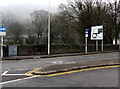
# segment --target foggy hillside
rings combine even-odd
[[[2,9],[3,13],[3,15],[7,15],[8,17],[8,15],[12,18],[13,17],[21,19],[19,20],[30,18],[30,13],[31,13],[35,10],[43,10],[48,11],[48,6],[38,5],[33,5],[28,3],[28,4],[14,5],[1,6],[0,8]],[[56,6],[52,6],[51,8],[51,12],[53,13],[57,12],[57,7]]]

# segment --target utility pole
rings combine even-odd
[[[48,55],[50,55],[50,0],[49,1],[49,5],[48,18]]]

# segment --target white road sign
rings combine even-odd
[[[92,27],[91,28],[91,40],[103,40],[103,26],[94,26]]]
[[[0,32],[0,36],[6,36],[6,32]]]

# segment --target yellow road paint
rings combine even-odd
[[[42,68],[37,68],[35,69],[30,71],[24,74],[28,76],[33,76],[33,74],[32,73],[37,71],[41,69]]]
[[[83,71],[94,70],[98,69],[109,68],[120,67],[120,65],[116,65],[114,66],[108,66],[100,67],[90,68],[84,69],[76,70],[65,72],[52,74],[44,75],[33,75],[32,73],[37,71],[41,69],[42,68],[38,68],[34,70],[32,70],[26,73],[27,76],[32,76],[41,77],[45,77],[49,76],[47,77],[60,75],[74,73]]]

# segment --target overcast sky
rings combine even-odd
[[[24,3],[35,4],[44,5],[48,5],[49,0],[1,0],[0,2],[1,4],[0,5],[9,5],[13,4],[11,5],[16,4],[26,4]],[[51,0],[49,1],[53,4],[51,5],[57,5],[61,3],[62,2],[68,1],[66,0]],[[102,0],[105,1],[115,1],[113,0]],[[97,0],[99,1],[101,0]],[[117,0],[117,1],[118,1],[119,0]]]
[[[2,13],[6,14],[10,13],[13,14],[19,18],[30,17],[30,13],[31,13],[35,10],[44,10],[48,11],[49,0],[0,0],[0,10],[2,10]],[[52,13],[53,13],[57,12],[58,8],[57,10],[59,4],[62,3],[63,3],[67,0],[50,0],[50,8],[52,9],[50,9]]]
[[[20,16],[25,16],[26,17],[27,16],[35,10],[44,10],[48,11],[49,0],[0,0],[0,7],[4,13],[5,13],[9,11],[12,13],[13,13]],[[68,0],[50,0],[50,6],[51,10],[50,8],[51,12],[55,13],[55,11],[56,13],[58,9],[57,9],[59,4],[62,3],[64,3]]]
[[[22,16],[26,17],[27,16],[35,10],[44,10],[48,11],[49,0],[0,0],[0,10],[2,8],[5,13],[5,9],[7,13],[7,11],[9,11],[17,15],[18,17],[18,15],[24,17]],[[57,9],[59,4],[61,3],[65,3],[69,0],[50,0],[51,6],[50,5],[51,9],[51,12],[55,13],[55,11],[56,13],[58,9]],[[102,0],[105,1],[110,1],[108,0]],[[115,0],[110,0],[113,1]]]
[[[25,4],[26,3],[31,4],[35,4],[44,5],[48,5],[49,0],[1,0],[0,3],[3,5],[18,4]],[[51,4],[54,5],[58,5],[60,3],[66,1],[64,0],[50,0]]]
[[[3,7],[9,6],[22,5],[38,5],[42,7],[42,6],[47,7],[49,3],[49,0],[1,0],[0,2],[1,4],[0,5],[5,6]],[[67,0],[50,0],[51,6],[51,7],[55,7],[59,5],[61,3],[63,3]]]

